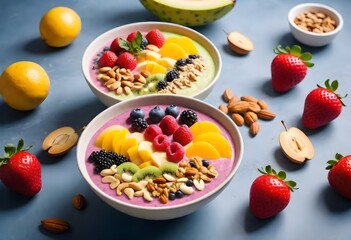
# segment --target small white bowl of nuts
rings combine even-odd
[[[334,9],[326,5],[321,4],[317,3],[306,3],[297,5],[290,10],[288,14],[288,19],[292,35],[300,42],[308,46],[317,47],[323,46],[329,44],[337,35],[343,27],[343,19],[341,15]]]

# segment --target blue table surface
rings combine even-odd
[[[257,137],[251,137],[247,127],[240,128],[245,147],[244,157],[238,172],[224,191],[213,201],[193,214],[177,219],[165,221],[153,221],[138,219],[116,211],[98,198],[83,180],[76,163],[76,147],[62,157],[52,158],[41,150],[41,143],[47,134],[58,127],[67,125],[79,129],[107,107],[97,100],[86,84],[81,69],[81,60],[84,50],[93,39],[105,31],[128,23],[159,20],[147,11],[138,1],[77,1],[1,0],[0,17],[0,66],[1,72],[14,61],[25,60],[37,62],[45,68],[51,80],[51,91],[46,100],[35,111],[21,112],[11,109],[0,98],[0,145],[17,142],[19,138],[24,138],[27,144],[34,145],[32,151],[41,160],[43,185],[41,191],[33,198],[25,198],[13,193],[0,184],[0,240],[44,239],[234,239],[351,239],[351,203],[333,192],[329,186],[327,179],[326,162],[338,152],[345,155],[351,154],[349,135],[351,131],[351,95],[345,99],[346,106],[340,116],[330,124],[318,130],[306,132],[315,146],[316,153],[314,159],[302,165],[293,164],[285,158],[279,147],[278,136],[283,129],[280,121],[285,120],[289,126],[301,127],[301,118],[305,97],[317,84],[321,84],[327,79],[339,79],[341,94],[351,93],[350,41],[351,37],[351,4],[350,0],[316,1],[332,6],[340,12],[344,19],[344,28],[332,44],[319,48],[302,47],[313,54],[314,67],[310,69],[304,81],[292,90],[284,94],[278,94],[272,91],[270,83],[270,64],[275,55],[272,50],[277,44],[290,45],[298,43],[289,32],[287,15],[290,8],[304,1],[292,0],[288,1],[268,0],[263,1],[239,0],[234,9],[225,17],[209,25],[193,28],[209,38],[218,48],[222,56],[223,66],[219,81],[205,101],[215,106],[223,103],[221,95],[226,88],[231,88],[236,96],[251,95],[265,100],[278,117],[272,121],[260,121],[261,129]],[[287,171],[288,178],[296,180],[299,189],[293,193],[288,207],[280,214],[269,220],[258,220],[248,212],[249,190],[252,182],[259,175],[257,168],[269,165]],[[82,33],[71,46],[59,49],[48,48],[40,39],[38,27],[41,16],[49,9],[59,5],[71,7],[82,17]],[[223,30],[241,32],[250,37],[255,45],[255,50],[245,57],[232,54],[227,45],[226,35]],[[52,234],[40,228],[40,220],[49,217],[58,217],[68,220],[73,227],[65,234]],[[76,193],[81,193],[87,198],[87,206],[82,212],[73,208],[71,200]]]

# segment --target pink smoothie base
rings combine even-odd
[[[196,112],[198,116],[198,121],[210,121],[216,124],[222,130],[222,135],[228,139],[232,147],[233,157],[229,159],[210,160],[210,163],[214,164],[219,176],[210,182],[205,184],[205,189],[201,191],[196,190],[190,195],[184,195],[183,198],[170,201],[166,204],[161,204],[157,197],[151,202],[147,202],[141,197],[135,197],[130,200],[125,195],[119,196],[116,195],[116,190],[109,189],[109,184],[105,184],[101,182],[102,177],[98,174],[94,173],[94,165],[87,160],[90,154],[94,151],[101,150],[94,144],[99,134],[106,128],[112,125],[120,125],[125,127],[132,131],[128,122],[130,111],[127,111],[115,117],[107,122],[99,129],[96,132],[93,136],[88,145],[85,156],[86,162],[85,162],[87,171],[94,184],[105,193],[118,201],[133,205],[147,207],[169,207],[191,202],[193,200],[203,197],[208,194],[209,194],[228,178],[234,167],[235,148],[229,134],[224,127],[220,125],[217,121],[202,113],[197,111]],[[154,105],[139,107],[144,110],[146,117]],[[158,105],[165,109],[166,109],[167,105]],[[180,110],[189,109],[178,106]],[[189,161],[185,159],[181,161]]]

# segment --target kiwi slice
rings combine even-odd
[[[135,173],[132,177],[132,181],[134,182],[138,182],[143,180],[152,179],[159,177],[163,174],[162,173],[158,167],[152,166],[146,166]]]
[[[124,173],[131,173],[129,174],[133,175],[141,169],[134,163],[132,162],[125,162],[121,164],[117,167],[117,173],[121,175]]]
[[[178,164],[171,162],[165,162],[159,167],[159,171],[160,170],[162,174],[167,173],[175,176],[176,174],[176,172],[178,168]]]

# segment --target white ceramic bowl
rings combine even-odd
[[[306,45],[314,47],[318,47],[326,45],[330,43],[336,37],[343,27],[343,19],[341,15],[334,9],[326,5],[321,4],[317,3],[303,3],[305,4],[300,4],[294,7],[289,11],[288,15],[288,19],[291,32],[294,37],[300,42]],[[325,33],[317,33],[311,32],[304,30],[299,27],[294,23],[294,19],[301,13],[306,12],[304,11],[311,12],[320,12],[325,14],[329,16],[336,21],[336,27],[333,31]]]
[[[186,215],[195,211],[211,201],[221,193],[229,183],[237,171],[241,162],[244,150],[242,138],[238,128],[229,117],[214,107],[197,99],[171,95],[150,95],[125,101],[108,108],[95,117],[87,126],[80,137],[77,147],[77,162],[81,173],[84,179],[95,193],[105,202],[117,210],[132,216],[145,219],[156,220],[172,219]],[[214,183],[213,188],[208,188],[208,191],[191,200],[179,204],[155,206],[144,204],[143,205],[133,204],[121,200],[116,196],[114,190],[112,196],[103,191],[96,185],[92,179],[92,173],[89,176],[88,167],[87,157],[90,153],[86,151],[90,141],[100,128],[107,122],[113,118],[115,119],[117,115],[127,111],[128,113],[133,109],[137,107],[149,106],[153,106],[161,104],[166,105],[175,104],[183,107],[192,109],[198,112],[205,113],[224,128],[228,134],[228,139],[231,139],[234,146],[234,154],[232,159],[224,159],[216,161],[231,161],[220,163],[227,173],[223,173],[222,178],[217,177],[218,181]],[[101,177],[96,175],[99,182]],[[221,176],[221,170],[218,175]],[[158,201],[156,198],[152,201]],[[90,169],[91,172],[94,170]]]
[[[82,70],[87,83],[92,91],[99,100],[107,106],[110,106],[126,99],[122,98],[115,94],[110,94],[104,89],[97,87],[102,84],[96,79],[96,75],[92,77],[90,71],[92,67],[92,61],[97,58],[98,51],[102,49],[103,45],[109,47],[111,42],[117,37],[126,36],[130,33],[135,31],[146,32],[156,28],[160,30],[169,32],[189,37],[194,41],[201,45],[209,54],[213,61],[213,66],[209,66],[209,68],[213,69],[213,77],[209,82],[209,83],[189,93],[184,93],[183,95],[200,99],[206,98],[213,88],[220,74],[222,66],[222,61],[219,52],[212,42],[204,36],[198,32],[189,28],[179,25],[171,23],[155,22],[139,22],[117,27],[102,34],[92,41],[85,51],[82,60]]]

